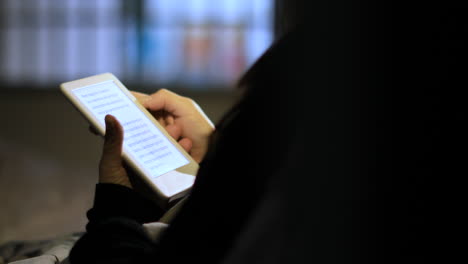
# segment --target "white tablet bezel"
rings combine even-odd
[[[193,159],[166,131],[159,123],[138,101],[122,83],[111,73],[105,73],[69,82],[63,83],[60,86],[63,93],[75,107],[97,130],[103,136],[105,133],[105,128],[75,95],[72,90],[105,82],[113,81],[145,115],[169,140],[183,155],[189,162],[189,163],[173,171],[163,174],[152,181],[146,174],[144,170],[137,165],[130,155],[123,151],[122,155],[125,160],[145,181],[157,194],[160,199],[170,201],[180,197],[188,191],[192,185],[199,166]]]

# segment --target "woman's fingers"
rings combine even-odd
[[[174,138],[177,142],[181,136],[182,132],[182,128],[180,126],[173,124],[165,127],[166,130],[172,138]]]
[[[162,89],[148,96],[138,93],[132,93],[138,98],[142,105],[151,112],[151,113],[168,132],[171,136],[177,140],[181,138],[187,138],[191,140],[191,156],[199,162],[202,160],[208,148],[209,138],[215,128],[213,124],[206,115],[192,99],[176,94],[165,89]],[[171,126],[176,125],[180,127]]]
[[[161,126],[162,125],[164,127],[168,126],[167,125],[167,124],[164,117],[160,116],[162,117],[158,117],[157,120]]]
[[[187,98],[181,96],[165,89],[162,89],[157,92],[150,95],[151,99],[144,98],[143,106],[151,111],[159,111],[163,110],[175,116],[184,116],[190,113],[192,110],[189,104],[191,100]]]
[[[143,93],[132,91],[131,90],[132,95],[141,103],[139,104],[143,104],[146,100],[151,99],[151,96]]]
[[[193,141],[188,138],[184,138],[180,139],[182,132],[182,128],[179,126],[175,124],[173,124],[165,127],[166,130],[169,134],[172,137],[188,152],[190,151],[193,145]]]
[[[184,138],[178,141],[178,143],[183,147],[186,152],[190,152],[192,148],[193,144],[193,143],[190,139],[186,138]]]
[[[175,121],[174,117],[170,114],[168,114],[165,118],[166,125],[171,125],[175,123]]]

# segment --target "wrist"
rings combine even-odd
[[[164,212],[153,203],[138,193],[128,188],[115,184],[108,184],[100,183],[96,185],[96,193],[93,207],[88,214],[89,220],[106,219],[117,217],[131,218],[141,223],[156,221],[161,217]]]

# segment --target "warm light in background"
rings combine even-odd
[[[105,72],[112,72],[125,82],[135,83],[140,85],[179,86],[196,89],[224,88],[231,87],[233,83],[247,67],[251,65],[271,43],[273,39],[273,0],[3,0],[0,4],[2,19],[0,23],[0,83],[19,87],[25,84],[36,84],[42,87],[54,87],[57,83]]]

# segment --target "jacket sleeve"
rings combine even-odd
[[[157,221],[161,217],[164,212],[158,207],[151,202],[129,188],[118,185],[110,184],[98,184],[96,187],[96,194],[93,208],[87,212],[89,222],[86,227],[86,233],[75,245],[70,254],[70,261],[72,264],[87,263],[145,263],[152,259],[154,264],[154,256],[157,255],[157,245],[149,236],[142,225],[144,223]]]

